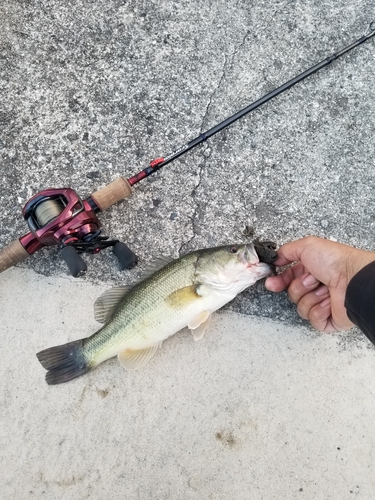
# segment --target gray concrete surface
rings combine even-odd
[[[46,249],[0,276],[0,320],[3,344],[1,388],[1,487],[4,498],[192,498],[313,499],[373,498],[374,351],[358,330],[335,336],[319,336],[300,319],[284,294],[272,295],[259,284],[237,298],[217,317],[210,336],[197,345],[183,332],[169,341],[145,370],[126,375],[115,362],[109,362],[87,376],[60,388],[47,388],[35,354],[39,349],[91,334],[96,328],[91,305],[102,290],[116,284],[134,282],[151,259],[160,254],[178,255],[191,249],[244,240],[243,230],[248,224],[256,235],[282,243],[307,234],[315,234],[365,248],[374,248],[375,102],[374,78],[375,40],[361,46],[135,187],[133,196],[102,214],[103,233],[126,242],[141,257],[137,270],[120,272],[110,251],[88,258],[89,270],[85,280],[70,279],[56,249]],[[47,187],[72,187],[84,197],[119,176],[132,176],[157,156],[164,156],[254,100],[362,35],[375,14],[371,0],[225,2],[204,0],[149,2],[111,0],[94,2],[3,0],[0,4],[0,248],[28,231],[20,209],[33,194]]]
[[[257,98],[361,36],[375,15],[372,1],[299,2],[281,1],[247,2],[182,2],[21,2],[4,0],[1,4],[1,162],[2,168],[0,245],[4,246],[27,231],[19,211],[27,200],[38,191],[47,187],[71,186],[84,197],[120,175],[130,176],[145,167],[151,159],[167,154]],[[229,128],[136,187],[133,196],[102,215],[105,233],[128,243],[141,259],[141,267],[159,253],[177,254],[195,248],[241,240],[244,227],[249,224],[256,234],[281,243],[307,234],[316,234],[368,248],[373,245],[375,203],[372,194],[374,171],[374,44],[372,40]],[[242,312],[299,321],[284,297],[245,293],[232,307]],[[118,271],[110,254],[104,253],[92,261],[87,279],[120,282],[134,278]],[[65,272],[65,266],[53,250],[39,253],[23,265],[48,276]]]

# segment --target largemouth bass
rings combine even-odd
[[[212,313],[234,299],[236,295],[259,280],[272,273],[272,262],[278,257],[271,244],[255,242],[250,244],[232,245],[194,251],[176,260],[162,258],[152,270],[151,274],[133,287],[116,287],[107,291],[97,299],[94,306],[95,318],[105,325],[90,337],[40,351],[37,356],[44,368],[48,370],[46,377],[47,384],[57,384],[71,380],[87,372],[106,360],[117,355],[122,366],[126,369],[133,369],[142,367],[150,360],[163,341],[186,326],[191,330],[195,341],[200,340],[207,330]]]

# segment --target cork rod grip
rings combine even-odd
[[[9,268],[26,259],[29,255],[29,254],[22,245],[19,240],[15,240],[8,245],[4,248],[0,250],[0,272],[2,272]]]
[[[102,211],[123,199],[131,194],[132,190],[130,183],[124,177],[120,177],[111,183],[95,192],[91,196],[101,211]]]

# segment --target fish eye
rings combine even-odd
[[[238,252],[238,248],[236,246],[232,246],[229,251],[234,254]]]

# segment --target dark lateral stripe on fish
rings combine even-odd
[[[85,373],[90,370],[82,351],[83,339],[66,344],[53,347],[44,350],[37,353],[37,358],[45,369],[49,370],[46,375],[46,382],[50,385],[66,382],[75,378]]]

